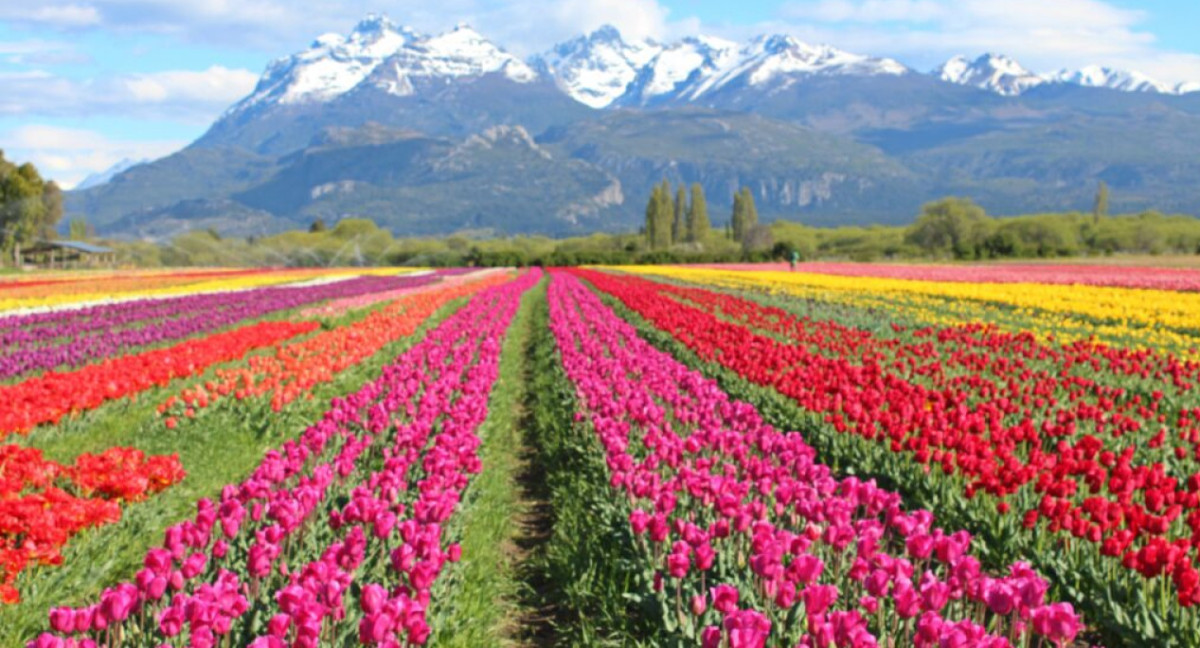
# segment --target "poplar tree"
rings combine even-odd
[[[657,192],[657,206],[655,210],[655,239],[652,245],[653,249],[665,249],[670,247],[672,243],[672,225],[674,209],[670,186],[664,179]]]
[[[673,242],[679,243],[685,241],[687,236],[686,214],[687,212],[687,196],[685,187],[682,183],[677,190],[674,208],[674,216],[672,226],[672,236]]]
[[[743,240],[746,233],[750,232],[758,223],[758,215],[753,195],[749,187],[743,187],[741,191],[743,195],[742,202],[744,212],[743,229],[744,227]]]
[[[734,194],[731,221],[730,219],[731,236],[732,240],[739,241],[743,239],[746,229],[746,212],[743,197],[743,192],[740,190]]]
[[[691,200],[688,211],[687,224],[689,242],[702,242],[706,240],[709,234],[710,226],[706,202],[702,187],[699,183],[694,183],[691,187]]]
[[[670,187],[666,183],[654,186],[646,208],[645,219],[645,230],[647,243],[650,249],[664,249],[670,247],[672,240],[672,223],[674,208],[670,193]]]
[[[647,245],[652,249],[655,247],[656,235],[657,214],[661,203],[659,194],[660,190],[659,186],[655,185],[651,193],[645,212],[645,223],[644,228]]]
[[[1093,209],[1093,220],[1097,223],[1108,214],[1109,206],[1109,189],[1105,181],[1100,181],[1098,186]]]

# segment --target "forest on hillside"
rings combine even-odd
[[[702,263],[747,261],[840,259],[867,262],[885,260],[963,260],[1041,259],[1125,255],[1200,255],[1200,218],[1149,211],[1135,214],[1107,214],[1107,190],[1101,187],[1093,211],[993,217],[967,198],[947,198],[925,205],[910,226],[882,226],[815,227],[786,220],[760,224],[750,191],[737,192],[732,207],[711,211],[699,186],[673,188],[665,184],[656,187],[647,202],[646,222],[639,232],[560,238],[540,236],[484,237],[457,235],[442,237],[397,237],[368,219],[350,218],[329,226],[318,220],[308,229],[259,238],[224,238],[214,231],[188,231],[166,243],[114,242],[128,264],[142,266],[240,265],[248,266],[401,265],[434,266],[566,266],[592,264]]]

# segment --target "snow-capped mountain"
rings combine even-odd
[[[548,79],[572,100],[593,109],[654,104],[700,102],[718,92],[746,89],[758,96],[775,94],[813,76],[902,76],[912,71],[896,60],[851,53],[826,45],[812,45],[783,34],[760,36],[742,44],[707,36],[688,37],[669,44],[646,39],[625,40],[617,29],[607,26],[559,45],[524,62],[469,27],[463,26],[433,37],[396,24],[384,16],[370,15],[346,35],[328,34],[318,37],[307,50],[271,62],[253,93],[229,110],[230,117],[255,107],[321,104],[361,89],[371,89],[402,98],[421,93],[421,87],[439,88],[451,81],[497,74],[520,85]],[[932,76],[949,83],[976,87],[1012,97],[1047,83],[1061,83],[1134,92],[1181,94],[1200,90],[1200,82],[1170,86],[1138,73],[1094,67],[1039,76],[1004,55],[986,54],[975,59],[955,57],[933,71]]]
[[[125,171],[135,166],[149,162],[148,159],[134,160],[125,157],[107,169],[89,175],[72,188],[75,190],[82,190],[106,184],[116,176]]]
[[[619,102],[624,105],[644,105],[667,98],[687,102],[700,101],[712,94],[728,87],[744,87],[769,92],[781,91],[808,76],[829,75],[865,76],[906,74],[911,70],[894,60],[854,54],[825,45],[810,45],[787,35],[763,35],[741,45],[723,39],[708,37],[690,37],[665,47],[642,69]]]
[[[1166,86],[1141,75],[1094,68],[1042,77],[1002,55],[952,59],[931,74],[915,72],[896,61],[806,43],[786,35],[768,35],[737,43],[701,35],[668,42],[626,38],[606,27],[523,61],[467,26],[431,36],[372,15],[345,34],[321,35],[309,48],[271,63],[254,92],[217,120],[200,139],[173,155],[129,169],[112,182],[66,193],[68,215],[82,214],[103,232],[139,236],[208,227],[237,236],[258,235],[362,213],[401,235],[490,230],[499,233],[583,234],[597,229],[630,230],[644,219],[641,201],[661,180],[702,184],[714,204],[727,203],[737,185],[754,187],[763,217],[801,218],[811,224],[899,222],[939,195],[981,195],[1003,213],[1073,210],[1090,205],[1098,179],[1112,185],[1118,209],[1200,212],[1200,189],[1190,180],[1200,174],[1200,124],[1195,93],[1183,99],[1166,95],[1200,91],[1200,83]],[[1125,148],[1109,146],[1114,128],[1155,145],[1154,157],[1130,159]]]
[[[726,40],[708,37],[688,37],[676,43],[664,47],[642,68],[619,101],[621,105],[646,105],[659,99],[681,97],[697,84],[727,68],[736,58],[737,44]]]
[[[972,61],[962,56],[956,56],[934,70],[932,74],[946,82],[971,86],[990,91],[1006,96],[1017,96],[1034,87],[1046,83],[1046,79],[1026,69],[1014,60],[1006,56],[988,53],[981,56]]]
[[[558,45],[548,52],[533,59],[531,63],[543,73],[553,78],[561,89],[576,100],[590,107],[599,109],[610,105],[625,93],[628,86],[651,61],[664,50],[663,46],[650,40],[625,41],[618,30],[610,26],[604,26],[596,31]]]
[[[1138,72],[1125,71],[1097,66],[1091,66],[1076,70],[1064,70],[1052,75],[1047,79],[1053,82],[1072,84],[1087,87],[1106,88],[1128,92],[1150,92],[1164,94],[1174,94],[1177,90],[1170,85],[1158,81]]]
[[[538,78],[538,74],[524,62],[501,49],[468,26],[460,25],[450,32],[438,36],[418,39],[401,48],[377,66],[363,82],[395,96],[409,96],[415,93],[414,84],[424,80],[480,77],[487,74],[498,73],[517,83],[528,83]]]
[[[269,66],[252,94],[234,106],[230,112],[235,113],[264,104],[280,105],[325,102],[346,94],[360,87],[369,86],[397,96],[408,96],[414,92],[414,83],[421,80],[477,77],[497,72],[516,82],[525,83],[539,77],[525,62],[500,48],[469,27],[462,24],[449,32],[435,36],[428,36],[406,27],[397,26],[384,16],[370,15],[356,26],[349,35],[327,34],[317,38],[307,50],[275,61]]]
[[[1159,81],[1139,72],[1119,70],[1097,66],[1090,66],[1075,70],[1066,69],[1050,74],[1040,75],[1030,71],[1009,57],[996,54],[985,54],[972,61],[962,56],[956,56],[930,73],[946,82],[975,87],[1006,96],[1018,96],[1033,88],[1046,84],[1065,84],[1093,88],[1102,88],[1126,92],[1154,93],[1176,95],[1200,90],[1200,83],[1183,83],[1173,86]]]
[[[806,75],[893,76],[909,73],[909,69],[893,59],[873,57],[846,52],[827,45],[810,45],[787,35],[770,35],[756,38],[740,48],[735,58],[716,73],[695,82],[685,95],[687,99],[698,99],[709,93],[736,83],[758,88],[771,86],[772,91],[782,90]]]

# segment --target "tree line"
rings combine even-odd
[[[693,248],[712,242],[713,228],[703,187],[698,183],[693,183],[689,188],[682,184],[674,189],[666,179],[655,186],[647,203],[642,231],[647,247],[652,251],[666,251],[677,245],[691,244]],[[742,247],[748,254],[771,247],[773,239],[770,229],[760,224],[753,194],[749,187],[742,187],[734,194],[731,214],[723,228],[723,237]]]
[[[1108,215],[1108,188],[1101,183],[1091,213],[1044,214],[1009,218],[992,218],[983,208],[967,198],[950,197],[926,204],[914,223],[904,231],[904,240],[918,256],[964,260],[1067,257],[1081,255],[1109,255],[1118,253],[1163,254],[1200,254],[1200,220],[1186,216],[1167,216],[1153,211],[1115,217]]]
[[[0,244],[3,250],[3,259],[12,259],[14,264],[19,263],[21,246],[26,246],[40,239],[50,239],[55,237],[55,230],[63,215],[62,191],[55,182],[45,180],[32,163],[17,164],[5,159],[3,151],[0,151]]]
[[[397,237],[367,219],[347,218],[328,225],[319,219],[306,229],[248,238],[223,237],[214,230],[189,231],[163,244],[140,241],[105,241],[120,252],[123,264],[142,266],[353,266],[400,265],[423,266],[564,266],[588,264],[710,263],[798,259],[890,260],[1044,258],[1122,254],[1200,254],[1200,218],[1149,211],[1133,214],[1108,215],[1109,189],[1101,182],[1091,211],[1041,214],[995,218],[968,198],[949,197],[925,204],[911,225],[816,227],[782,219],[762,224],[751,188],[743,187],[734,193],[727,218],[712,219],[705,194],[700,184],[673,186],[666,180],[654,186],[646,205],[645,221],[639,233],[603,233],[559,239],[536,235],[481,238],[458,235],[419,238]],[[51,239],[62,216],[62,196],[57,184],[43,180],[32,164],[14,165],[0,157],[0,241],[7,260],[14,257],[22,246],[39,239]],[[95,231],[80,217],[70,222],[69,237],[76,240],[94,239]]]

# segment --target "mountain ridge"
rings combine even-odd
[[[173,227],[212,227],[242,236],[365,214],[399,233],[436,234],[463,229],[511,233],[574,234],[590,230],[629,230],[641,222],[641,197],[661,179],[704,185],[712,204],[724,203],[740,185],[753,187],[764,219],[784,217],[818,224],[896,222],[910,218],[922,202],[951,193],[978,196],[989,209],[1012,212],[1085,208],[1099,180],[1114,186],[1113,209],[1167,209],[1200,212],[1200,190],[1178,179],[1200,171],[1193,152],[1200,144],[1200,93],[1180,94],[1141,75],[1099,69],[1039,76],[1001,54],[953,58],[930,73],[917,71],[893,59],[857,54],[784,35],[764,35],[739,43],[711,37],[689,37],[670,43],[626,38],[607,26],[522,60],[464,24],[436,36],[398,25],[382,16],[368,16],[350,33],[318,36],[307,49],[272,61],[252,93],[229,108],[200,139],[174,155],[121,172],[105,185],[67,193],[68,211],[87,216],[103,234],[162,237]],[[1142,146],[1154,146],[1159,157],[1140,155]]]

